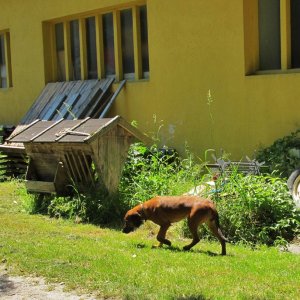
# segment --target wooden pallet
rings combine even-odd
[[[28,158],[25,152],[25,148],[23,147],[12,147],[6,148],[5,146],[1,145],[0,146],[0,173],[2,177],[8,177],[21,178],[25,177],[26,169],[27,171],[28,162]]]
[[[109,79],[62,82],[48,83],[34,103],[22,119],[20,124],[29,124],[37,119],[44,120],[58,120],[62,118],[67,119],[82,119],[88,116],[94,118],[98,118],[105,107],[105,103],[108,103],[113,95],[111,89],[114,79],[110,78]],[[104,107],[100,112],[99,107]]]

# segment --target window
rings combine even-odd
[[[141,44],[142,64],[142,68],[144,78],[149,76],[149,61],[148,42],[148,37],[147,12],[147,8],[148,7],[144,6],[140,8],[140,16],[141,36]]]
[[[1,33],[0,31],[0,89],[3,88],[7,88],[12,86],[11,75],[10,51],[10,39],[9,32],[5,32]]]
[[[130,7],[122,9],[115,9],[105,12],[99,12],[82,17],[69,17],[64,21],[55,22],[55,21],[44,23],[45,29],[45,49],[52,49],[49,54],[52,58],[52,63],[49,63],[49,57],[45,57],[45,65],[49,69],[46,76],[50,76],[49,81],[54,81],[77,80],[113,77],[117,80],[128,79],[133,79],[137,80],[149,77],[148,29],[147,20],[147,9],[146,5],[135,5]]]
[[[121,13],[121,38],[122,60],[122,64],[124,76],[126,78],[130,78],[134,77],[134,57],[133,30],[132,10],[128,9],[126,10],[122,10]]]
[[[245,58],[246,74],[276,72],[291,72],[300,67],[300,0],[244,0],[244,22],[245,44]]]
[[[300,1],[298,0],[291,0],[290,7],[291,5],[291,11],[290,9],[291,15],[291,64],[291,68],[300,68]]]
[[[71,78],[74,80],[80,80],[81,78],[81,69],[80,54],[80,50],[79,29],[79,22],[78,20],[74,20],[70,22],[70,37],[71,57]]]
[[[114,76],[115,76],[115,58],[114,53],[115,55],[114,40],[113,20],[113,16],[112,12],[107,14],[102,15],[103,27],[103,43],[104,51],[103,49],[105,72],[105,77]]]
[[[280,69],[281,67],[280,37],[280,0],[259,0],[259,9],[258,7],[259,15],[259,44],[260,70]]]
[[[63,23],[60,23],[55,25],[55,35],[56,47],[57,67],[57,75],[58,81],[65,81],[66,79],[65,59],[64,37],[64,32]]]
[[[97,77],[97,59],[96,38],[95,17],[91,17],[86,19],[86,35],[87,55],[87,75],[88,79],[96,79]]]

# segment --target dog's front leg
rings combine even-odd
[[[200,222],[201,221],[195,218],[188,218],[188,226],[191,233],[193,239],[191,243],[183,247],[184,250],[189,250],[200,241],[198,234],[198,226]]]
[[[160,246],[162,246],[162,244],[167,244],[165,245],[171,246],[171,242],[167,239],[165,238],[166,234],[167,231],[170,226],[170,224],[163,224],[165,225],[161,225],[160,229],[157,236],[157,239],[160,243],[159,247]]]

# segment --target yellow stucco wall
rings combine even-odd
[[[194,153],[201,154],[208,148],[223,149],[233,154],[233,158],[238,159],[244,155],[252,156],[259,145],[268,145],[277,138],[289,133],[300,126],[299,104],[300,86],[300,73],[258,75],[246,76],[248,59],[245,66],[245,55],[253,55],[251,47],[258,47],[252,42],[244,42],[244,14],[251,14],[251,10],[244,10],[243,1],[239,0],[226,1],[222,0],[147,0],[150,67],[150,80],[135,82],[128,82],[113,107],[111,114],[120,114],[129,121],[136,120],[143,131],[156,131],[153,119],[153,115],[164,124],[161,133],[162,144],[173,146],[183,153],[186,141]],[[0,90],[0,124],[17,124],[39,93],[45,84],[42,26],[43,21],[130,2],[121,0],[9,0],[0,0],[0,30],[8,28],[10,32],[13,87],[7,90]],[[212,103],[208,105],[208,91],[211,91]]]

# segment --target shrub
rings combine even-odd
[[[270,146],[265,148],[261,148],[258,152],[256,158],[259,161],[264,161],[266,164],[266,172],[271,173],[275,171],[279,171],[280,176],[284,177],[288,177],[296,168],[300,167],[300,161],[299,157],[292,149],[296,149],[300,150],[300,128],[291,134],[279,139],[278,139]]]
[[[300,211],[297,210],[288,191],[286,183],[283,179],[269,175],[262,175],[258,176],[252,175],[245,176],[234,170],[228,178],[220,177],[217,183],[221,191],[218,193],[213,194],[213,198],[217,204],[220,216],[221,224],[224,232],[232,242],[241,242],[251,244],[263,244],[272,245],[289,241],[300,232]]]

